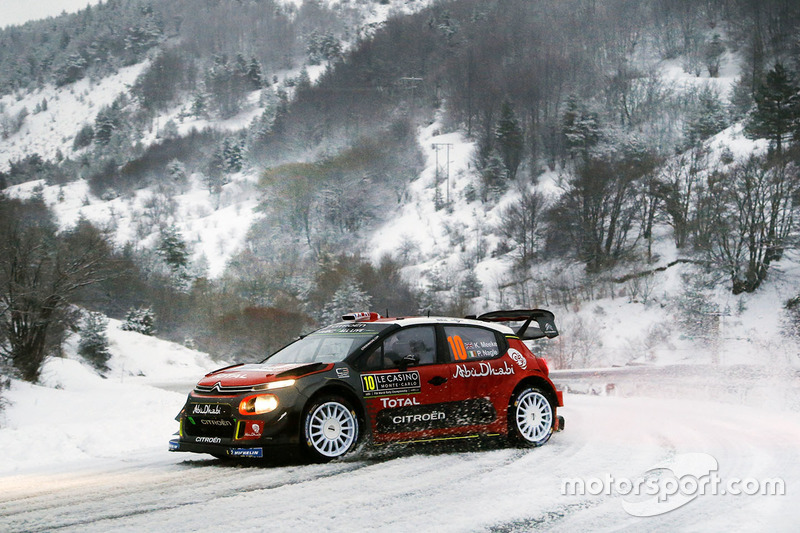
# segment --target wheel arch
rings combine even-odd
[[[360,397],[349,387],[341,383],[330,383],[325,385],[311,394],[303,407],[303,415],[307,411],[309,407],[317,399],[322,396],[331,395],[337,395],[342,397],[349,402],[355,411],[362,428],[367,428],[366,417],[363,403]]]
[[[514,388],[508,400],[508,406],[510,407],[514,399],[522,389],[529,387],[534,387],[540,389],[546,395],[552,406],[554,414],[556,413],[558,406],[558,398],[554,386],[547,380],[538,376],[528,376],[521,380]]]

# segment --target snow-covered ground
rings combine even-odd
[[[109,347],[112,356],[106,378],[101,377],[77,355],[74,336],[65,348],[67,358],[51,358],[45,363],[39,385],[13,380],[11,390],[1,392],[11,403],[0,414],[0,447],[3,457],[0,463],[0,475],[31,468],[50,468],[75,461],[122,457],[130,453],[152,452],[164,447],[164,438],[177,430],[173,418],[184,404],[185,396],[199,377],[211,370],[224,364],[212,361],[207,355],[172,343],[120,329],[120,322],[112,320],[108,329]]]
[[[795,531],[800,512],[792,495],[800,481],[800,412],[774,403],[768,410],[738,402],[725,404],[709,396],[706,389],[686,386],[680,398],[622,397],[567,394],[561,412],[567,419],[566,429],[539,449],[518,449],[495,443],[451,449],[430,446],[367,450],[355,457],[322,465],[305,465],[281,458],[262,464],[226,464],[205,455],[173,454],[165,450],[174,409],[183,398],[143,384],[119,386],[120,395],[112,396],[91,385],[84,400],[76,401],[76,384],[63,383],[64,389],[49,389],[49,394],[73,398],[63,411],[54,411],[55,401],[35,408],[18,404],[9,411],[12,418],[25,409],[24,426],[40,421],[36,438],[49,443],[49,449],[35,446],[25,467],[0,473],[0,530],[11,532],[50,531],[195,531],[234,528],[238,531],[424,531],[434,529],[445,532],[546,530],[551,531]],[[99,412],[103,403],[112,403],[119,415],[129,417],[124,426],[142,433],[125,447],[115,438],[122,427]],[[69,448],[60,457],[51,455],[70,420],[74,421],[73,435],[84,435],[84,450],[80,453]],[[625,480],[658,479],[660,493],[625,496]],[[677,466],[699,456],[712,462],[711,474],[683,473]],[[748,492],[773,486],[777,494],[721,494],[721,490],[746,487]],[[721,482],[698,496],[692,480],[715,479]],[[669,479],[684,481],[685,495],[673,494]],[[34,398],[15,386],[11,398],[30,401]],[[95,424],[85,422],[84,408],[100,418]],[[641,505],[662,515],[641,517]],[[105,436],[92,430],[110,421]],[[710,369],[706,379],[714,382],[721,377]],[[576,490],[578,480],[591,490]],[[672,505],[685,504],[667,513]]]

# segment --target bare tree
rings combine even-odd
[[[772,159],[753,157],[737,165],[727,174],[719,174],[709,183],[710,197],[714,199],[714,225],[712,229],[710,253],[728,272],[731,280],[733,293],[754,292],[766,278],[771,262],[781,257],[788,237],[793,227],[793,201],[799,189],[797,170],[784,157]]]
[[[47,357],[54,326],[65,321],[69,304],[68,298],[79,289],[100,281],[108,276],[107,263],[109,248],[103,235],[87,222],[82,221],[70,231],[57,235],[43,205],[30,207],[17,200],[0,200],[0,326],[0,353],[24,380],[33,381],[38,379],[41,367]]]
[[[700,172],[706,169],[708,152],[701,145],[695,147],[672,159],[663,166],[657,178],[657,196],[663,203],[668,223],[673,227],[673,237],[677,248],[682,249],[687,243],[691,233],[692,221],[692,211],[697,196],[700,183]]]
[[[276,206],[284,210],[287,220],[294,231],[305,236],[308,246],[313,248],[312,244],[313,224],[318,201],[318,193],[317,189],[322,181],[322,172],[318,165],[306,163],[294,163],[267,170],[262,176],[261,181],[262,185],[270,187],[275,196],[271,200]]]
[[[521,267],[525,268],[529,266],[539,247],[540,233],[540,223],[545,202],[541,194],[535,191],[523,190],[520,194],[519,199],[505,208],[501,214],[501,219],[496,232],[512,243]]]
[[[619,153],[600,153],[577,165],[575,173],[551,217],[562,237],[567,231],[572,231],[572,245],[576,247],[581,260],[585,262],[588,272],[596,272],[615,263],[635,243],[628,239],[636,218],[635,194],[642,179],[652,173],[657,163],[655,154],[641,146],[631,143]]]

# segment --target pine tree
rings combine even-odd
[[[502,103],[500,115],[495,132],[495,136],[498,150],[502,158],[506,173],[506,177],[509,181],[514,179],[521,161],[523,145],[523,133],[520,127],[512,106],[507,100]]]
[[[800,133],[800,105],[798,93],[799,89],[793,82],[782,64],[778,63],[766,75],[764,81],[757,90],[754,96],[756,107],[751,113],[744,132],[752,138],[768,138],[773,142],[777,153],[781,154],[783,143],[792,132]]]
[[[465,275],[458,287],[458,292],[461,297],[469,299],[480,296],[483,289],[482,284],[473,269],[470,269]]]
[[[278,102],[275,111],[270,130],[273,135],[280,135],[285,132],[288,119],[289,111],[288,94],[282,89],[277,92],[278,98]]]
[[[707,87],[700,92],[698,99],[698,106],[691,115],[686,125],[686,135],[689,146],[695,146],[713,135],[717,134],[728,126],[725,110],[717,94],[711,88]]]
[[[307,53],[309,64],[314,65],[319,65],[321,61],[320,44],[321,36],[315,29],[309,35],[307,39],[306,53]]]
[[[184,277],[189,264],[189,252],[186,244],[175,226],[167,227],[161,231],[160,241],[157,250],[174,274],[180,277]]]
[[[121,118],[116,103],[111,106],[103,109],[99,112],[95,120],[94,135],[94,142],[99,145],[103,146],[108,145],[115,130],[119,129]]]
[[[721,58],[725,51],[725,47],[719,34],[715,33],[713,36],[711,41],[705,46],[705,61],[709,76],[713,78],[718,77],[719,73]]]
[[[264,85],[264,78],[261,65],[259,61],[254,57],[252,57],[247,69],[247,77],[250,82],[253,89],[256,90],[261,89]]]
[[[236,74],[244,76],[248,75],[249,68],[248,63],[244,56],[240,53],[236,54],[235,64]]]
[[[242,170],[243,162],[242,144],[235,139],[231,138],[227,138],[223,141],[222,152],[223,172],[230,174],[238,172]]]
[[[138,308],[131,308],[125,316],[125,320],[121,327],[121,330],[137,332],[146,335],[151,336],[155,334],[155,316],[151,308],[147,307],[140,307]]]
[[[341,320],[341,316],[347,313],[357,311],[369,311],[371,306],[372,300],[371,296],[365,292],[357,281],[347,281],[339,287],[329,302],[324,307],[322,315],[322,322],[329,323],[337,322]]]
[[[327,33],[321,37],[319,41],[319,51],[322,58],[328,61],[335,59],[341,56],[342,50],[340,41],[333,34]]]
[[[736,79],[731,90],[730,97],[729,113],[732,121],[737,122],[745,119],[751,111],[753,104],[753,95],[750,85],[745,77],[741,77]]]
[[[66,59],[62,65],[56,69],[56,85],[59,86],[67,85],[83,78],[89,63],[79,54],[71,54]]]
[[[571,95],[568,99],[562,123],[562,132],[565,138],[568,149],[572,156],[581,155],[584,161],[588,161],[590,150],[600,141],[601,135],[599,119],[597,113],[589,112],[578,104],[577,99]]]
[[[191,108],[191,115],[197,118],[206,118],[208,113],[207,98],[205,94],[201,92],[197,92],[194,96],[192,101]]]
[[[437,211],[443,208],[445,205],[445,203],[438,183],[435,187],[434,198],[434,206]]]
[[[73,150],[77,151],[82,148],[89,146],[92,142],[94,138],[94,130],[90,124],[84,124],[75,136],[73,143]]]
[[[481,179],[482,183],[481,198],[484,203],[491,198],[496,198],[500,196],[505,189],[506,181],[506,174],[504,165],[502,159],[496,151],[492,150],[487,159],[484,167],[481,172]]]
[[[90,312],[85,315],[80,340],[78,346],[78,354],[88,361],[99,371],[103,373],[109,370],[107,363],[111,356],[109,349],[109,343],[106,332],[108,320],[102,313]]]
[[[309,74],[307,69],[304,66],[301,70],[296,81],[296,91],[303,91],[307,90],[311,88],[311,83]]]
[[[185,182],[187,177],[185,165],[177,159],[174,159],[168,163],[166,169],[167,173],[173,181],[178,182]]]
[[[212,66],[207,70],[205,78],[205,87],[211,99],[221,116],[226,118],[234,115],[239,112],[246,95],[252,88],[248,75],[248,65],[240,54],[232,65],[224,55],[216,57]]]

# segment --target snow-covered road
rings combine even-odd
[[[287,462],[259,466],[229,465],[212,458],[154,450],[125,458],[63,465],[56,471],[21,473],[0,478],[0,531],[356,531],[528,531],[537,528],[560,531],[727,530],[795,531],[800,518],[796,495],[800,482],[800,413],[776,410],[703,400],[595,396],[572,394],[566,397],[567,429],[540,449],[521,449],[498,446],[452,450],[427,447],[370,451],[356,458],[324,465],[306,465]],[[724,481],[749,478],[758,481],[779,478],[785,483],[785,496],[704,494],[674,511],[647,518],[632,516],[623,509],[621,495],[562,495],[562,486],[567,479],[636,479],[660,462],[690,453],[708,454],[718,461],[718,476]]]

